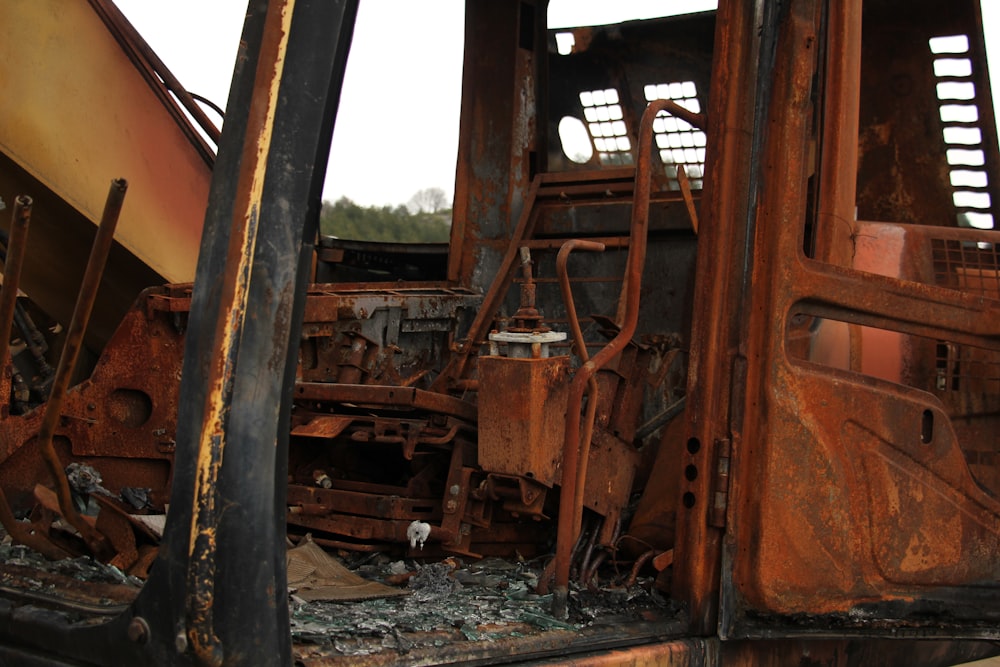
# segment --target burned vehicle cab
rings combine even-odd
[[[467,40],[462,133],[459,146],[457,191],[447,280],[314,286],[330,292],[307,301],[292,447],[291,525],[338,534],[337,540],[362,538],[403,542],[408,525],[416,519],[432,524],[431,544],[456,553],[539,554],[549,547],[563,477],[570,384],[581,365],[614,342],[612,360],[595,374],[598,389],[576,399],[592,406],[593,448],[588,456],[583,505],[603,519],[598,544],[608,546],[626,534],[623,514],[649,466],[661,426],[680,410],[685,390],[687,339],[693,295],[696,212],[705,160],[705,132],[671,116],[658,117],[641,137],[641,117],[650,100],[667,99],[684,106],[698,124],[707,92],[714,20],[711,13],[580,29],[580,44],[567,54],[556,50],[563,31],[545,31],[541,13],[515,6],[468,9]],[[641,142],[662,146],[642,169],[650,220],[633,223],[636,173],[633,148]],[[575,119],[592,154],[584,163],[557,127]],[[310,398],[337,407],[326,415],[310,411]],[[384,515],[388,495],[411,499]],[[498,58],[499,45],[517,37],[517,47]],[[397,414],[374,417],[377,405]],[[528,106],[512,106],[517,98],[532,100]],[[632,332],[619,336],[630,316]],[[357,484],[372,484],[369,497]],[[499,174],[485,182],[480,171]],[[363,512],[351,503],[370,503]]]
[[[786,664],[808,655],[817,664],[952,664],[1000,653],[1000,286],[995,207],[1000,166],[980,3],[874,0],[721,1],[717,10],[582,26],[554,25],[555,1],[466,2],[461,114],[450,244],[415,247],[317,238],[322,177],[359,3],[251,1],[212,181],[194,284],[150,288],[105,346],[88,379],[69,388],[52,418],[53,399],[4,413],[1,515],[10,535],[58,563],[80,553],[106,565],[66,584],[66,567],[40,564],[17,545],[4,569],[0,656],[59,664],[475,664],[563,659],[574,664]],[[339,587],[366,590],[353,607],[342,590],[328,598],[287,597],[288,585],[330,566],[321,552],[307,565],[291,557],[287,542],[325,550],[395,589],[338,574]],[[438,572],[434,591],[398,588]],[[16,373],[2,385],[17,397]]]

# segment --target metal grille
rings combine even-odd
[[[1000,300],[1000,254],[995,244],[982,242],[959,240],[931,239],[935,284],[964,292],[978,294]]]
[[[974,395],[1000,395],[1000,356],[987,351],[940,341],[937,345],[936,366],[936,390],[941,391],[962,391]]]
[[[994,299],[1000,299],[1000,255],[995,244],[963,240],[931,239],[935,284],[964,292],[982,295]],[[936,388],[940,391],[963,391],[978,394],[1000,395],[1000,354],[988,351],[941,341],[937,343],[936,365]]]

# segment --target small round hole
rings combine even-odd
[[[698,468],[694,465],[688,464],[685,469],[685,476],[688,481],[694,481],[698,476]]]
[[[695,496],[692,492],[687,492],[683,494],[682,500],[684,507],[690,509],[694,507],[696,500]]]
[[[693,437],[688,440],[687,445],[687,449],[690,454],[697,454],[700,450],[701,447],[699,439]]]

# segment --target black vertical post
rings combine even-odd
[[[302,312],[321,199],[323,177],[358,0],[255,0],[250,3],[209,199],[185,351],[178,420],[176,463],[169,518],[161,555],[133,611],[149,629],[141,652],[146,661],[167,664],[291,664],[285,569],[285,505],[288,427]]]

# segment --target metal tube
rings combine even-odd
[[[6,364],[9,348],[9,343],[25,249],[32,205],[31,197],[18,196],[15,200],[3,273],[3,288],[0,292],[0,363]],[[26,545],[52,560],[68,557],[68,553],[52,543],[40,533],[34,533],[15,518],[5,494],[0,487],[0,523],[16,542]]]
[[[571,331],[577,352],[585,366],[590,359],[575,307],[567,267],[569,256],[574,249],[578,248],[590,251],[603,252],[605,248],[603,243],[573,239],[566,242],[558,253],[556,263],[557,273]],[[580,441],[580,455],[576,478],[576,492],[573,497],[573,525],[578,526],[582,518],[582,509],[589,454],[599,395],[599,388],[596,378],[592,374],[588,381],[588,401],[584,424],[583,436]]]
[[[14,321],[21,333],[24,341],[36,363],[42,378],[47,380],[53,375],[54,371],[45,358],[44,354],[47,349],[46,341],[37,328],[30,316],[20,304],[15,304],[14,313]]]
[[[625,583],[626,588],[630,588],[636,585],[639,573],[644,564],[653,558],[655,551],[651,549],[643,553],[635,562]]]
[[[0,294],[0,362],[5,362],[8,351],[11,330],[17,299],[18,288],[31,213],[32,201],[30,197],[18,196],[15,200],[11,224],[11,229],[3,272],[3,288]]]
[[[567,267],[569,256],[574,250],[579,249],[596,252],[603,252],[606,247],[604,243],[575,239],[571,239],[562,244],[556,259],[556,268],[563,300],[566,308],[568,320],[574,342],[577,348],[577,353],[585,364],[589,358],[577,315],[573,298]]]
[[[60,358],[38,436],[38,446],[55,484],[61,513],[64,519],[78,531],[95,557],[109,556],[110,545],[100,532],[80,515],[74,506],[69,485],[62,464],[53,446],[53,437],[60,418],[61,409],[82,344],[108,255],[113,244],[114,234],[127,188],[127,182],[122,178],[112,182],[85,272],[77,301]]]
[[[670,108],[669,100],[657,100],[649,103],[641,119],[634,193],[630,230],[630,241],[620,308],[622,312],[622,322],[619,334],[578,370],[571,385],[567,406],[563,461],[563,474],[558,523],[555,574],[555,586],[553,592],[553,615],[559,618],[566,618],[571,551],[579,528],[579,519],[577,515],[577,492],[583,488],[577,479],[583,447],[590,447],[580,439],[580,414],[583,392],[596,372],[614,358],[630,341],[637,327],[641,278],[645,260],[652,167],[652,125],[657,114]]]
[[[658,105],[662,101],[662,105],[657,108],[666,111],[672,115],[685,121],[695,127],[701,130],[705,130],[705,116],[691,111],[672,100],[657,100]],[[640,129],[640,139],[642,137]]]

